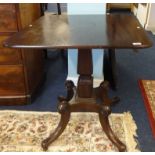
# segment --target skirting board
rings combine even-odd
[[[146,26],[145,29],[149,31],[151,31],[155,36],[155,26]]]

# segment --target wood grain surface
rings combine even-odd
[[[24,30],[15,34],[15,35],[5,42],[5,46],[9,47],[20,48],[88,48],[145,48],[150,47],[152,44],[148,37],[146,33],[135,16],[126,14],[117,14],[95,15],[57,15],[47,14],[43,16]]]

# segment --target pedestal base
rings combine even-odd
[[[42,147],[45,152],[48,148],[48,146],[60,136],[66,127],[69,121],[71,112],[79,112],[83,111],[90,112],[97,112],[99,115],[99,119],[104,132],[105,132],[107,136],[111,141],[118,149],[120,152],[125,151],[126,151],[126,146],[116,137],[111,128],[109,123],[108,116],[110,115],[111,111],[111,105],[119,102],[119,98],[117,97],[112,98],[114,99],[109,99],[108,94],[108,82],[102,82],[99,87],[95,90],[94,97],[95,100],[99,100],[102,102],[99,104],[95,103],[91,103],[90,105],[90,98],[87,102],[87,99],[82,100],[78,101],[78,97],[75,97],[74,102],[72,99],[75,94],[74,93],[75,88],[73,82],[71,81],[67,81],[66,84],[67,92],[67,96],[65,97],[58,97],[59,103],[58,107],[58,111],[61,115],[61,118],[59,123],[58,126],[53,133],[51,133],[49,137],[42,142]],[[72,103],[68,102],[71,100],[72,100]]]
[[[93,91],[93,77],[89,76],[80,76],[78,82],[77,90],[78,92],[78,96],[82,98],[90,98],[88,97],[92,96],[92,91],[93,93],[92,89]]]

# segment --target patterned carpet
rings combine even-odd
[[[49,135],[50,131],[53,131],[57,125],[59,121],[60,116],[58,113],[46,112],[35,112],[13,111],[7,111],[3,110],[5,111],[0,111],[0,151],[19,152],[19,151],[32,152],[36,151],[39,152],[43,149],[40,147],[41,141]],[[69,124],[63,133],[56,141],[52,143],[48,150],[52,152],[52,151],[59,152],[61,151],[66,152],[88,152],[99,151],[97,152],[117,151],[117,148],[111,143],[103,132],[98,118],[98,114],[94,113],[71,113],[71,119]],[[110,121],[112,128],[115,132],[118,137],[127,145],[127,151],[139,151],[137,148],[137,143],[134,137],[136,137],[136,130],[137,128],[131,114],[129,113],[117,114],[110,114]]]
[[[145,105],[148,115],[150,123],[152,130],[152,132],[155,139],[155,80],[139,80],[139,83],[143,97]]]

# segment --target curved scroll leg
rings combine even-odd
[[[113,97],[111,100],[108,95],[109,86],[109,82],[107,81],[105,81],[101,83],[99,87],[99,97],[103,102],[104,105],[110,105],[108,106],[118,103],[120,100],[120,98],[116,96],[117,97]]]
[[[99,97],[102,101],[101,109],[99,111],[99,117],[101,125],[104,131],[107,136],[111,141],[118,149],[121,152],[126,150],[126,146],[121,142],[113,132],[111,128],[109,123],[108,116],[109,116],[111,112],[111,108],[110,107],[111,105],[116,103],[120,101],[121,100],[117,97],[112,98],[114,99],[110,99],[108,95],[109,83],[106,81],[105,81],[101,83],[99,89]]]
[[[73,88],[75,87],[73,82],[71,80],[67,80],[65,83],[65,85],[67,89],[67,95],[66,97],[60,96],[58,97],[59,103],[58,110],[61,115],[61,118],[57,128],[56,128],[54,132],[50,134],[50,135],[47,139],[43,140],[42,144],[41,144],[44,151],[45,151],[49,148],[47,147],[60,136],[66,127],[69,121],[70,117],[70,110],[69,103],[68,103],[72,98],[74,95],[74,90]]]
[[[113,132],[110,126],[109,122],[108,117],[111,112],[110,107],[108,106],[102,106],[102,109],[99,113],[99,117],[101,125],[104,131],[107,136],[116,147],[118,148],[119,152],[123,152],[126,151],[126,147],[125,144],[122,143]]]
[[[57,128],[56,128],[54,132],[50,134],[50,135],[47,139],[43,140],[41,145],[42,145],[43,150],[45,151],[49,148],[47,147],[60,136],[66,127],[69,121],[70,117],[70,113],[69,106],[68,102],[64,101],[62,101],[59,105],[58,109],[60,114],[61,114],[61,118]]]
[[[66,97],[60,96],[59,95],[58,99],[60,102],[63,101],[70,101],[74,95],[74,86],[75,88],[73,81],[69,80],[68,79],[65,83],[65,86],[67,90],[67,96]]]

